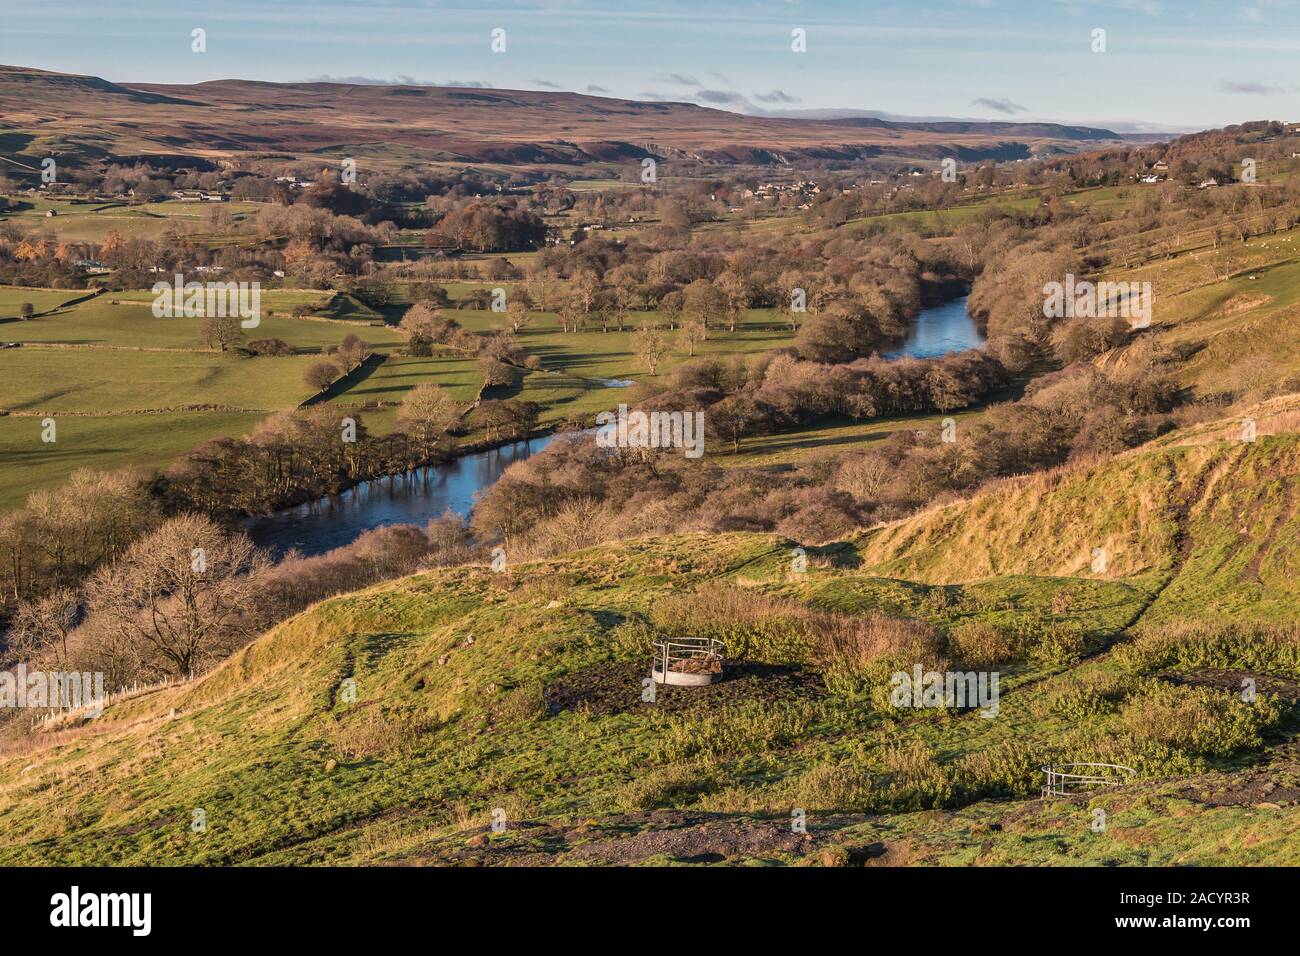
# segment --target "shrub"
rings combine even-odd
[[[980,799],[1026,797],[1036,794],[1041,786],[1041,769],[1047,762],[1044,756],[1031,746],[1017,742],[1009,742],[976,751],[965,756],[960,760],[958,778],[967,797]]]
[[[862,692],[881,673],[881,662],[888,660],[885,678],[905,662],[909,668],[916,662],[942,662],[942,642],[934,629],[924,622],[891,618],[881,614],[853,617],[812,610],[795,602],[744,589],[714,585],[686,595],[673,596],[655,606],[650,615],[656,632],[669,635],[719,639],[725,646],[728,657],[774,664],[815,664],[824,670],[831,691],[850,695]]]
[[[823,614],[815,621],[816,659],[824,669],[824,682],[831,693],[849,698],[867,696],[875,709],[888,710],[892,675],[900,670],[910,672],[917,662],[927,671],[945,671],[948,667],[937,632],[925,622],[890,618],[884,615],[873,614],[856,619]]]
[[[332,363],[326,362],[318,362],[310,366],[304,373],[304,380],[307,385],[318,391],[322,391],[330,386],[340,376],[340,369]]]
[[[1078,725],[1061,739],[1059,748],[1051,756],[1051,761],[1057,765],[1073,762],[1105,763],[1129,767],[1136,771],[1139,779],[1152,776],[1174,776],[1194,773],[1205,770],[1205,762],[1203,757],[1185,752],[1161,742],[1139,738],[1116,727],[1114,722],[1097,722],[1089,721]]]
[[[622,656],[633,657],[645,657],[651,653],[655,636],[654,628],[645,616],[634,612],[613,628],[610,635],[612,642]]]
[[[1293,625],[1177,623],[1144,632],[1136,640],[1116,648],[1115,659],[1128,670],[1141,673],[1177,666],[1192,668],[1244,669],[1255,672],[1300,675],[1300,627]]]
[[[538,719],[546,714],[547,710],[541,683],[529,683],[510,689],[493,709],[494,715],[504,723],[528,722]]]
[[[274,337],[254,340],[247,343],[247,349],[255,355],[276,356],[284,356],[296,354],[294,348],[282,340]]]
[[[888,655],[922,660],[938,656],[942,650],[938,633],[929,625],[921,621],[890,618],[880,613],[862,617],[820,616],[814,621],[818,661],[829,669],[855,670]]]
[[[951,630],[948,636],[948,645],[950,652],[957,661],[971,668],[983,668],[1023,660],[1027,652],[1025,635],[1016,629],[981,620],[970,620],[959,624]]]
[[[1030,652],[1030,659],[1038,664],[1050,666],[1067,666],[1079,662],[1085,649],[1085,641],[1082,629],[1077,625],[1070,623],[1052,623],[1044,626]]]
[[[1230,694],[1214,689],[1153,682],[1142,693],[1131,698],[1121,715],[1122,724],[1135,738],[1188,753],[1209,756],[1227,756],[1239,750],[1257,748],[1262,745],[1261,733],[1278,722],[1282,710],[1274,698],[1260,694],[1249,704]]]
[[[714,638],[724,643],[727,656],[775,664],[801,663],[808,660],[814,641],[808,622],[811,611],[793,602],[734,587],[714,585],[704,587],[692,593],[672,596],[655,606],[651,617],[658,632],[676,637]]]
[[[820,708],[810,702],[798,702],[775,710],[764,701],[746,701],[720,708],[703,716],[673,714],[663,718],[658,728],[655,762],[666,763],[693,758],[715,759],[783,749],[804,735],[814,719],[820,715]]]
[[[690,764],[673,764],[653,769],[636,777],[620,788],[615,797],[615,803],[624,813],[682,804],[709,790],[712,784],[712,778],[698,766]]]
[[[792,799],[795,805],[803,809],[832,812],[849,811],[868,811],[874,809],[873,798],[874,784],[871,775],[844,763],[819,762],[802,774],[794,785]]]
[[[408,752],[414,748],[419,739],[431,730],[431,721],[424,716],[389,717],[374,709],[368,709],[364,713],[345,716],[332,730],[330,737],[337,752],[346,760],[373,759],[400,752]]]
[[[888,802],[895,808],[903,810],[915,810],[941,807],[951,802],[955,789],[953,778],[935,759],[928,747],[920,741],[913,740],[887,746],[882,753],[888,785]]]
[[[1132,688],[1131,681],[1124,678],[1107,675],[1091,675],[1086,678],[1074,679],[1067,682],[1056,692],[1051,703],[1053,711],[1072,721],[1080,721],[1114,713]]]

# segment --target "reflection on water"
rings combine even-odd
[[[469,455],[444,464],[424,468],[406,474],[366,481],[343,493],[247,522],[246,529],[256,544],[271,548],[277,556],[294,547],[306,555],[316,555],[347,544],[369,529],[395,524],[423,524],[449,510],[467,516],[474,503],[476,493],[492,484],[512,462],[525,459],[548,444],[553,436],[543,436],[529,441]]]
[[[935,358],[951,353],[980,347],[986,339],[979,332],[974,321],[967,311],[967,297],[964,296],[933,307],[922,310],[901,348],[881,354],[885,359],[895,359],[904,357],[923,358]]]

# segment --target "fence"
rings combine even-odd
[[[1136,777],[1136,770],[1125,766],[1099,763],[1070,763],[1057,766],[1050,765],[1041,769],[1047,777],[1042,792],[1043,798],[1072,796],[1091,793],[1097,790],[1125,785]]]

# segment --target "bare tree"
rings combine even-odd
[[[435,443],[460,418],[460,411],[457,404],[448,392],[434,383],[421,383],[410,390],[404,398],[398,417],[398,424],[406,433],[412,435],[426,447]]]
[[[491,354],[485,353],[479,356],[476,363],[478,371],[483,377],[485,386],[492,387],[511,385],[515,380],[516,372],[511,366]]]
[[[663,357],[669,350],[666,338],[660,329],[647,325],[642,325],[631,337],[631,344],[633,351],[646,367],[652,376],[656,375],[658,366]]]
[[[507,320],[513,333],[517,333],[530,324],[531,318],[526,304],[518,299],[512,299],[507,306]]]
[[[689,357],[694,357],[697,349],[707,336],[702,323],[694,318],[683,323],[676,336],[679,347],[685,349]]]
[[[733,454],[738,453],[741,439],[747,435],[751,434],[761,426],[765,417],[763,411],[748,395],[738,393],[729,396],[709,408],[706,413],[709,424],[713,426],[733,444]]]
[[[319,391],[326,389],[339,378],[340,370],[335,364],[328,362],[321,362],[311,365],[304,373],[304,380],[307,385]]]
[[[370,345],[353,334],[348,334],[336,349],[335,354],[342,369],[349,372],[360,366],[371,354]]]
[[[206,516],[187,514],[173,518],[129,547],[115,563],[102,567],[91,578],[87,586],[88,604],[97,629],[138,653],[146,668],[181,677],[190,676],[232,649],[258,625],[244,610],[255,600],[259,576],[271,566],[268,557],[243,533],[230,534]]]
[[[234,316],[209,316],[202,319],[199,326],[199,340],[207,348],[218,348],[222,351],[226,351],[228,347],[237,343],[243,339],[243,334],[240,324],[240,320]]]
[[[8,639],[9,646],[12,651],[39,659],[51,652],[59,662],[67,661],[68,652],[67,640],[80,615],[80,601],[76,592],[68,588],[58,588],[48,594],[20,605],[11,623]]]

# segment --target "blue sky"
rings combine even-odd
[[[1259,118],[1300,119],[1300,0],[911,0],[907,2],[828,0],[492,0],[209,0],[0,0],[0,62],[142,82],[189,82],[228,77],[286,81],[325,77],[489,85],[496,88],[560,89],[637,98],[667,98],[743,110],[850,108],[911,115],[1107,123],[1143,122],[1197,129]],[[191,53],[191,29],[207,30],[207,53]],[[807,53],[791,52],[791,29],[806,30]],[[492,29],[506,30],[506,52],[490,51]],[[1093,29],[1106,30],[1106,53],[1093,53]]]

